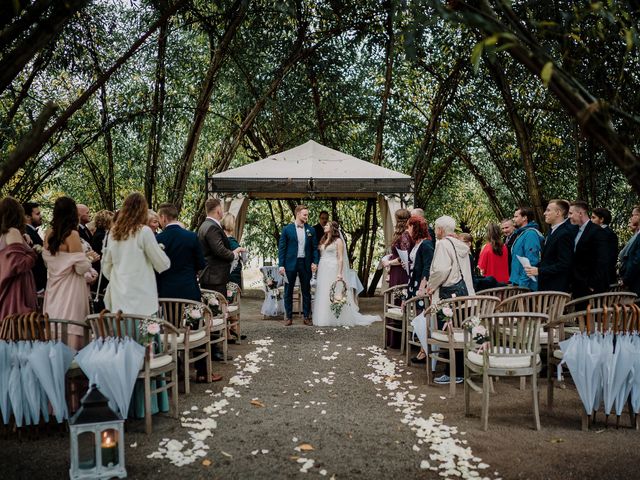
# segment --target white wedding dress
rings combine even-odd
[[[347,304],[343,306],[340,316],[336,318],[330,307],[330,292],[331,286],[336,279],[338,272],[338,259],[336,241],[324,248],[320,250],[321,257],[318,267],[315,295],[313,306],[313,324],[317,326],[354,326],[359,325],[364,326],[369,325],[373,322],[381,320],[379,316],[361,314],[353,298],[353,289],[356,286],[347,284]],[[343,276],[348,283],[347,274],[348,262],[344,261]],[[342,287],[338,285],[336,293],[342,293],[338,290]],[[347,255],[345,251],[343,255]]]

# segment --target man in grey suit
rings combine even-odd
[[[229,241],[220,223],[223,216],[221,200],[213,198],[206,201],[205,206],[207,217],[198,230],[198,238],[202,246],[207,265],[200,275],[200,284],[202,288],[216,291],[226,296],[227,288],[227,284],[229,280],[231,263],[238,257],[239,253],[245,251],[244,247],[239,247],[231,251]]]
[[[198,230],[198,236],[207,264],[200,274],[199,278],[201,288],[218,292],[226,297],[227,291],[227,285],[229,281],[231,264],[245,248],[241,247],[231,250],[229,241],[220,223],[223,216],[222,205],[220,199],[209,199],[204,203],[207,217]],[[216,351],[213,356],[213,360],[223,360],[222,352]],[[228,356],[227,360],[232,359]]]

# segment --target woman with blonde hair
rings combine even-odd
[[[150,209],[148,209],[148,216],[146,224],[148,225],[154,234],[157,234],[160,226],[160,220],[158,215],[154,210]]]

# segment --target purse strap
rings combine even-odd
[[[458,266],[461,279],[464,281],[464,278],[459,261],[457,254],[457,249],[456,251],[455,245],[450,238],[447,237],[446,239],[450,242],[454,250],[454,255]],[[449,274],[450,276],[452,269],[453,271],[453,265],[451,269]]]

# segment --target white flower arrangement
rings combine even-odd
[[[473,316],[463,322],[462,327],[466,329],[470,334],[475,343],[480,347],[480,351],[486,349],[489,345],[490,339],[487,330],[485,326],[481,324],[479,317]]]
[[[156,319],[150,318],[152,319],[146,319],[141,321],[139,325],[139,331],[140,335],[139,340],[142,345],[148,345],[153,343],[154,337],[160,333],[160,324]]]

